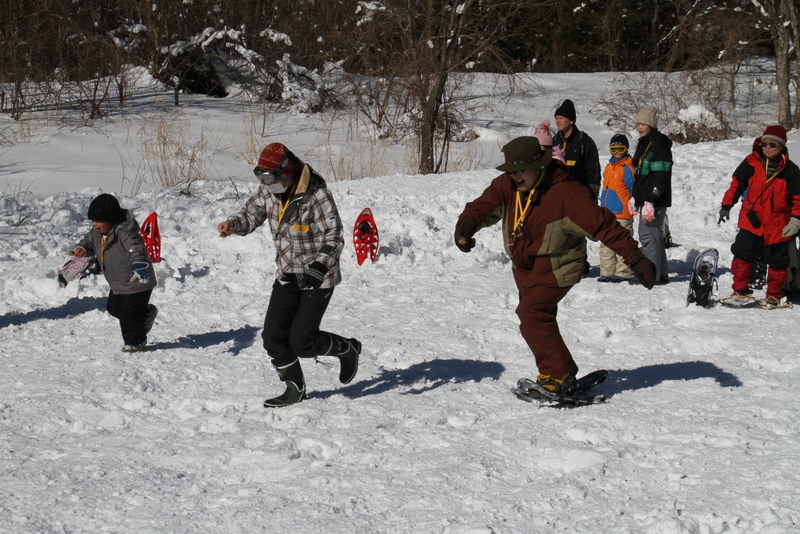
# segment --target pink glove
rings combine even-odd
[[[629,199],[628,204],[628,209],[631,215],[635,215],[639,212],[635,209],[635,199],[632,195]]]
[[[651,222],[655,220],[655,209],[652,203],[646,201],[642,209],[642,218],[647,222]]]
[[[565,151],[559,146],[557,145],[552,147],[553,158],[557,159],[563,163],[565,163]]]

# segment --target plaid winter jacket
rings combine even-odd
[[[228,219],[233,222],[237,235],[248,235],[268,220],[276,248],[276,279],[280,280],[288,273],[304,274],[311,263],[318,262],[326,266],[328,270],[320,288],[333,288],[341,282],[339,259],[344,245],[342,224],[333,197],[324,180],[309,165],[305,165],[300,179],[294,191],[273,196],[263,184],[247,202],[244,208],[237,214]]]

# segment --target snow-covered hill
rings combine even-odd
[[[479,232],[476,250],[464,255],[451,243],[454,221],[466,202],[477,196],[497,173],[490,169],[434,176],[392,175],[330,184],[347,227],[367,205],[374,211],[382,239],[379,261],[357,267],[349,237],[342,260],[344,280],[335,293],[322,327],[362,340],[364,347],[359,373],[351,385],[341,387],[331,358],[304,362],[310,398],[297,406],[266,411],[262,400],[282,390],[259,341],[274,268],[272,243],[267,231],[220,240],[215,225],[236,210],[255,189],[247,163],[239,163],[242,179],[197,182],[190,198],[171,187],[120,198],[141,220],[152,210],[160,214],[164,261],[156,266],[160,282],[151,299],[161,310],[146,353],[124,355],[117,322],[104,311],[107,286],[102,278],[82,280],[61,290],[54,278],[68,251],[89,226],[84,216],[89,202],[100,190],[114,192],[119,180],[85,189],[58,189],[22,199],[3,195],[0,246],[0,533],[207,533],[298,532],[355,533],[394,532],[498,533],[556,532],[617,533],[800,533],[800,431],[798,310],[704,308],[684,305],[691,263],[698,250],[716,246],[722,255],[718,293],[730,292],[730,251],[735,224],[716,225],[716,211],[731,172],[748,152],[752,139],[676,147],[671,227],[676,246],[668,250],[671,284],[647,291],[640,286],[597,284],[596,269],[559,306],[560,327],[583,372],[610,368],[606,404],[575,409],[540,408],[517,400],[508,390],[520,377],[536,375],[534,360],[519,333],[515,310],[517,295],[497,228]],[[104,159],[88,141],[80,150],[57,152],[71,164]],[[800,133],[790,135],[789,152],[800,154]],[[590,261],[597,266],[597,244],[590,244]],[[11,226],[20,215],[27,217],[20,227]]]

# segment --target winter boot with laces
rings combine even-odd
[[[305,386],[303,372],[298,359],[296,359],[292,362],[285,365],[281,365],[273,364],[277,371],[280,379],[286,386],[284,393],[279,396],[265,400],[263,404],[265,408],[274,407],[283,407],[298,403],[307,398],[305,391]]]
[[[355,338],[346,338],[333,334],[329,334],[331,341],[331,345],[328,351],[324,355],[337,357],[340,361],[340,370],[339,381],[343,384],[349,384],[353,379],[357,373],[360,354],[362,347],[361,343]]]

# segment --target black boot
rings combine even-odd
[[[277,397],[265,400],[264,405],[265,408],[274,407],[283,407],[298,403],[307,398],[305,392],[305,387],[303,373],[298,359],[288,364],[280,366],[274,363],[273,364],[277,371],[280,379],[286,386],[284,393]]]
[[[342,384],[349,384],[357,374],[359,358],[362,347],[360,342],[354,338],[346,338],[333,334],[329,334],[331,338],[331,347],[325,355],[334,356],[339,358],[341,365],[339,379]]]

